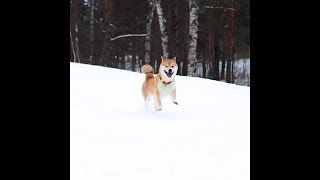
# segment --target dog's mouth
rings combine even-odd
[[[171,78],[174,72],[175,71],[167,72],[165,69],[164,71],[168,77],[169,78]]]

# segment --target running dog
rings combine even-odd
[[[148,103],[151,97],[153,97],[155,106],[154,104],[155,111],[159,111],[162,110],[161,98],[166,97],[164,96],[170,95],[171,98],[174,104],[178,105],[178,104],[176,96],[176,88],[175,77],[177,73],[178,69],[178,66],[176,62],[176,56],[172,59],[167,59],[162,56],[161,57],[162,61],[159,68],[158,74],[154,77],[154,72],[152,66],[148,64],[143,65],[141,69],[142,73],[146,74],[145,75],[145,80],[142,85],[142,94],[145,101],[145,108],[148,108]]]

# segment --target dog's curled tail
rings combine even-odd
[[[146,79],[151,78],[149,77],[154,77],[153,74],[153,69],[151,65],[147,64],[146,64],[142,66],[141,71],[142,73],[146,74]]]

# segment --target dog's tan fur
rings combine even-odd
[[[153,68],[148,64],[142,66],[141,70],[145,75],[145,80],[142,85],[142,94],[145,101],[145,105],[147,109],[148,105],[148,102],[152,96],[154,98],[155,106],[155,110],[157,111],[162,110],[161,98],[169,94],[172,100],[175,104],[178,104],[176,96],[176,91],[175,76],[178,70],[178,66],[176,62],[176,56],[172,59],[167,59],[161,56],[162,63],[160,65],[158,74],[154,77],[153,72]],[[170,72],[168,76],[168,71],[169,73],[171,68],[172,75],[170,77]]]

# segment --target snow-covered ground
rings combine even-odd
[[[248,87],[200,78],[179,76],[176,77],[178,106],[168,98],[162,101],[163,111],[153,112],[151,107],[147,112],[144,108],[144,103],[141,93],[141,85],[144,80],[144,74],[134,72],[84,64],[70,63],[70,139],[70,146],[71,180],[250,180],[250,88]]]

